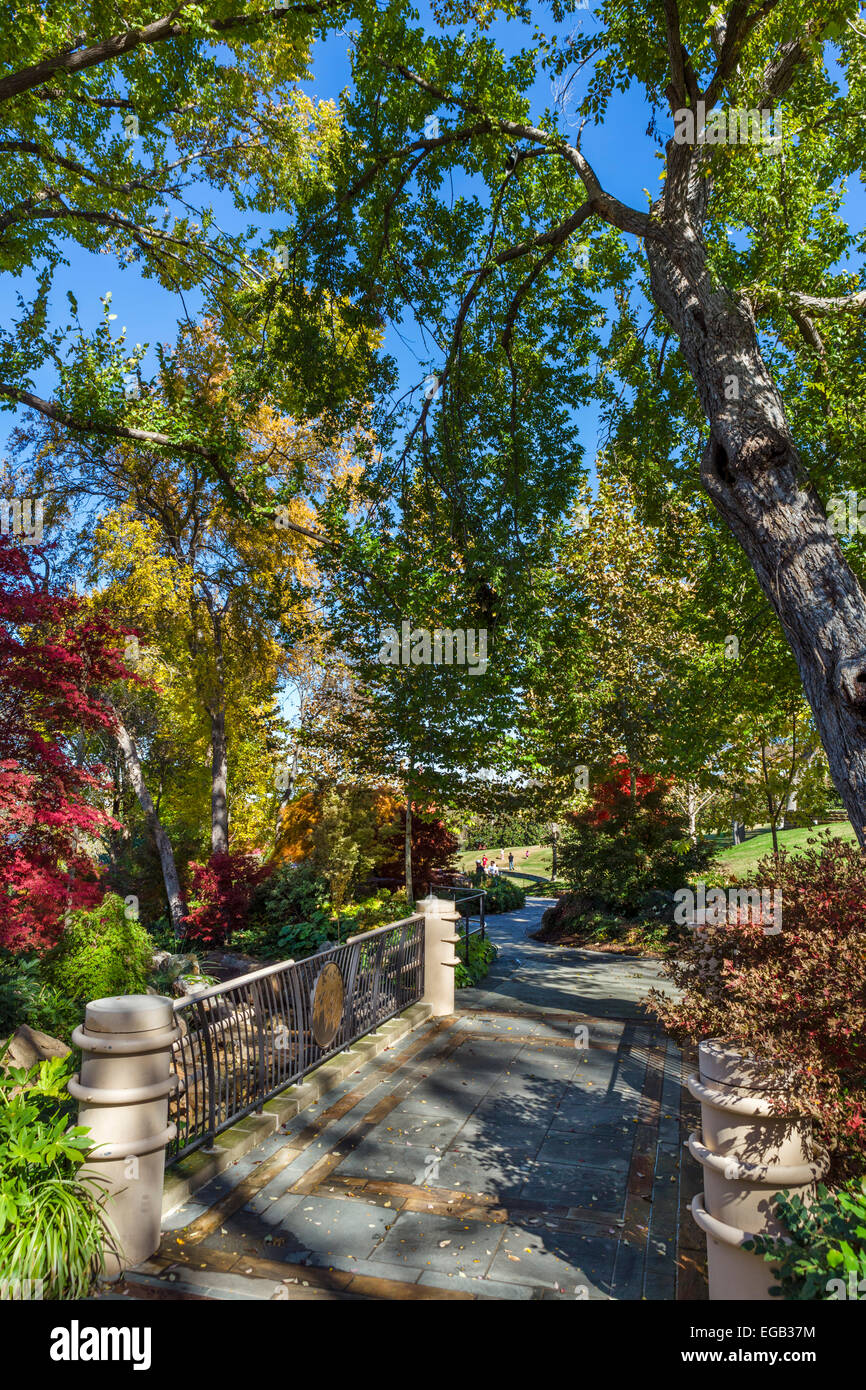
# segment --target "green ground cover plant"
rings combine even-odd
[[[866,1178],[861,1177],[851,1181],[837,1191],[831,1192],[822,1184],[818,1187],[815,1201],[806,1205],[800,1196],[783,1191],[774,1196],[776,1213],[787,1230],[787,1240],[761,1234],[748,1242],[745,1248],[762,1255],[776,1270],[779,1283],[770,1289],[771,1295],[790,1301],[841,1301],[853,1298],[866,1301]]]
[[[45,1299],[72,1299],[85,1297],[104,1268],[105,1252],[113,1237],[103,1214],[103,1193],[97,1180],[78,1175],[90,1145],[89,1132],[81,1126],[70,1126],[67,1084],[72,1064],[66,1059],[52,1058],[29,1070],[11,1067],[0,1074],[0,1270],[7,1285],[29,1280]]]

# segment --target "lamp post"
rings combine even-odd
[[[557,848],[560,829],[559,825],[555,823],[551,823],[548,827],[552,841],[552,881],[556,882],[557,874]]]

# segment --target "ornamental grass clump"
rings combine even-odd
[[[680,1045],[717,1037],[770,1064],[780,1083],[779,1113],[810,1115],[817,1140],[831,1152],[833,1179],[866,1171],[866,866],[857,846],[828,836],[809,839],[807,852],[792,857],[782,850],[777,859],[769,855],[759,863],[751,882],[781,894],[781,931],[774,934],[739,910],[728,923],[695,930],[664,968],[680,992],[674,1000],[653,989],[646,1004]]]
[[[106,1193],[103,1181],[79,1171],[92,1145],[88,1129],[69,1124],[67,1083],[72,1061],[53,1057],[28,1070],[3,1065],[8,1045],[0,1051],[0,1299],[27,1297],[64,1300],[85,1298],[104,1269],[106,1251],[116,1249],[116,1236],[104,1210]]]

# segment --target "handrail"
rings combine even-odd
[[[478,900],[479,927],[470,931],[469,924],[471,913],[459,914],[465,917],[466,926],[463,932],[466,954],[466,965],[469,958],[469,938],[475,934],[479,934],[482,940],[486,940],[486,890],[482,887],[465,890],[461,887],[436,886],[436,891],[455,894],[452,900],[456,908],[474,899]],[[455,895],[463,894],[459,897]]]
[[[169,1113],[179,1130],[169,1149],[168,1164],[215,1138],[233,1122],[255,1111],[324,1062],[424,997],[424,914],[419,913],[356,936],[303,959],[276,962],[173,1001],[175,1017],[187,1023],[183,1037],[171,1056],[180,1083]]]
[[[173,1006],[175,1011],[187,1005],[192,1001],[201,1001],[209,999],[236,987],[241,984],[248,984],[269,976],[294,964],[294,958],[288,960],[277,962],[252,972],[231,978],[202,990],[175,1000]]]
[[[372,930],[349,937],[344,944],[349,945],[368,939],[372,939],[380,934],[390,931],[397,927],[403,927],[424,919],[424,913],[405,918]]]

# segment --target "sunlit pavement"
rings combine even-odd
[[[489,919],[489,931],[501,954],[480,988],[459,991],[456,1016],[426,1024],[357,1072],[212,1182],[166,1221],[161,1252],[115,1292],[114,1297],[237,1299],[553,1299],[573,1301],[706,1298],[700,1237],[686,1209],[701,1177],[682,1145],[695,1122],[681,1085],[686,1065],[675,1047],[643,1015],[638,1002],[661,972],[654,961],[550,947],[528,940],[548,902],[530,898],[524,910]]]

